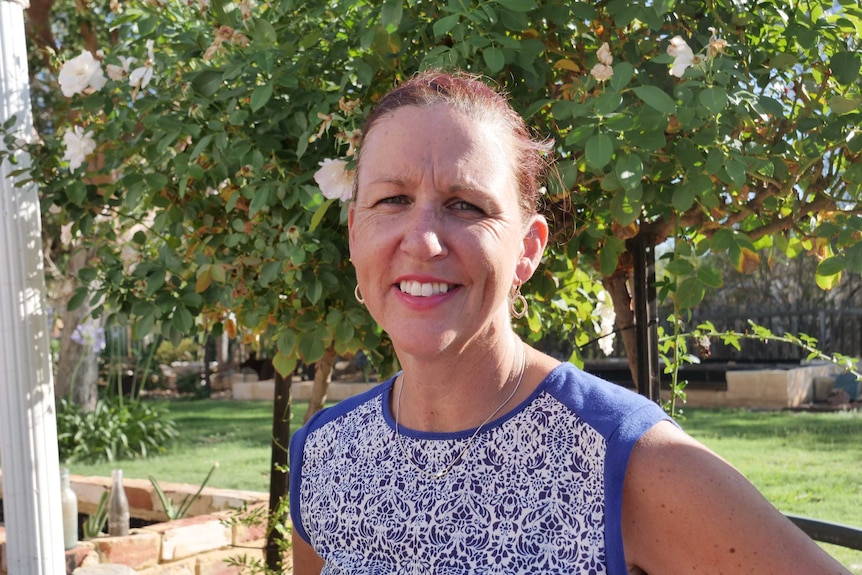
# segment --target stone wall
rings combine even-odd
[[[731,370],[726,372],[727,389],[722,391],[690,389],[686,390],[687,400],[685,405],[689,407],[699,407],[769,409],[795,408],[815,400],[815,380],[833,375],[836,370],[835,366],[828,364],[822,364],[783,369]]]
[[[256,492],[205,488],[191,509],[189,517],[168,522],[157,496],[149,481],[126,478],[124,482],[132,517],[162,522],[131,530],[129,536],[115,537],[103,536],[92,540],[81,541],[75,549],[66,552],[67,573],[72,574],[76,568],[110,564],[128,566],[140,575],[232,575],[241,573],[240,568],[230,566],[227,560],[244,556],[262,562],[264,557],[265,525],[247,526],[238,521],[240,514],[237,510],[243,505],[247,506],[246,514],[266,505],[268,495]],[[79,499],[79,513],[88,514],[95,510],[102,493],[110,489],[110,478],[71,475],[71,484]],[[167,497],[179,502],[188,494],[194,494],[199,486],[183,484],[159,483]],[[6,531],[0,526],[0,575],[9,575],[5,551]]]

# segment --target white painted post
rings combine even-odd
[[[18,186],[9,173],[29,165],[29,155],[17,152],[17,166],[5,161],[0,164],[0,360],[0,453],[3,469],[3,506],[6,531],[6,556],[8,573],[18,575],[57,575],[65,573],[56,420],[47,319],[44,306],[45,292],[39,200],[35,185]],[[32,118],[29,97],[29,83],[23,12],[27,0],[0,0],[0,125],[14,116],[16,121],[14,132],[21,141],[32,138]],[[0,138],[0,151],[6,146]]]

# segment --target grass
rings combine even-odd
[[[682,425],[688,432],[734,465],[782,512],[835,522],[862,528],[862,412],[817,413],[805,412],[754,412],[743,410],[693,410],[687,410]],[[855,574],[862,574],[862,552],[829,545],[822,545]]]
[[[109,476],[112,469],[122,467],[126,478],[146,479],[151,475],[160,482],[201,483],[215,461],[220,464],[207,486],[265,492],[269,492],[270,441],[273,415],[271,402],[261,401],[240,402],[228,400],[180,400],[170,400],[166,405],[175,419],[181,436],[166,454],[144,460],[128,460],[111,463],[89,464],[73,464],[69,466],[72,474]],[[306,404],[296,404],[293,408],[292,430],[297,429],[305,413]]]
[[[862,527],[862,412],[824,413],[756,412],[741,410],[715,410],[687,409],[682,424],[687,431],[734,465],[782,512]],[[270,402],[238,402],[227,400],[172,400],[168,406],[181,431],[181,438],[168,453],[152,459],[93,465],[72,465],[72,473],[109,476],[113,467],[123,467],[125,477],[146,479],[150,474],[160,481],[200,483],[216,460],[220,465],[208,485],[217,487],[268,492],[272,411]],[[862,575],[862,553],[824,544],[829,552],[856,574]],[[306,403],[294,405],[292,428],[297,429],[305,411]]]

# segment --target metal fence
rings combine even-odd
[[[822,352],[832,354],[836,353],[858,358],[862,356],[862,308],[778,309],[755,308],[749,309],[733,308],[698,309],[686,326],[686,331],[693,329],[702,322],[710,321],[719,332],[730,331],[741,333],[752,333],[749,320],[770,330],[773,334],[799,336],[803,334],[817,339],[816,348]],[[709,360],[767,363],[782,362],[797,362],[808,358],[808,352],[796,345],[772,341],[766,342],[750,339],[739,340],[740,351],[714,338],[711,342]],[[595,341],[579,350],[586,360],[601,360],[607,358]],[[625,354],[621,339],[617,336],[611,357],[622,358]],[[658,317],[668,317],[670,310],[661,310]],[[663,323],[666,334],[672,332],[671,326]]]
[[[816,346],[820,351],[831,354],[841,354],[854,357],[862,357],[862,308],[780,309],[725,309],[717,308],[697,310],[692,321],[692,328],[707,319],[720,331],[732,331],[740,333],[751,333],[749,320],[768,329],[776,335],[811,336],[817,340]],[[711,358],[723,360],[771,362],[804,360],[809,353],[797,345],[775,341],[763,342],[751,339],[739,341],[740,351],[719,341],[712,341]]]

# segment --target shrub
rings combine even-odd
[[[183,338],[175,347],[170,340],[163,340],[159,345],[155,355],[155,361],[159,364],[169,365],[174,362],[179,361],[193,361],[198,358],[201,347],[201,345],[191,338]]]
[[[60,399],[57,417],[58,439],[60,460],[68,463],[79,462],[93,463],[123,459],[145,458],[154,453],[162,453],[178,434],[175,423],[165,407],[148,402],[112,397],[99,399],[93,411],[85,412],[78,406],[64,399]]]

